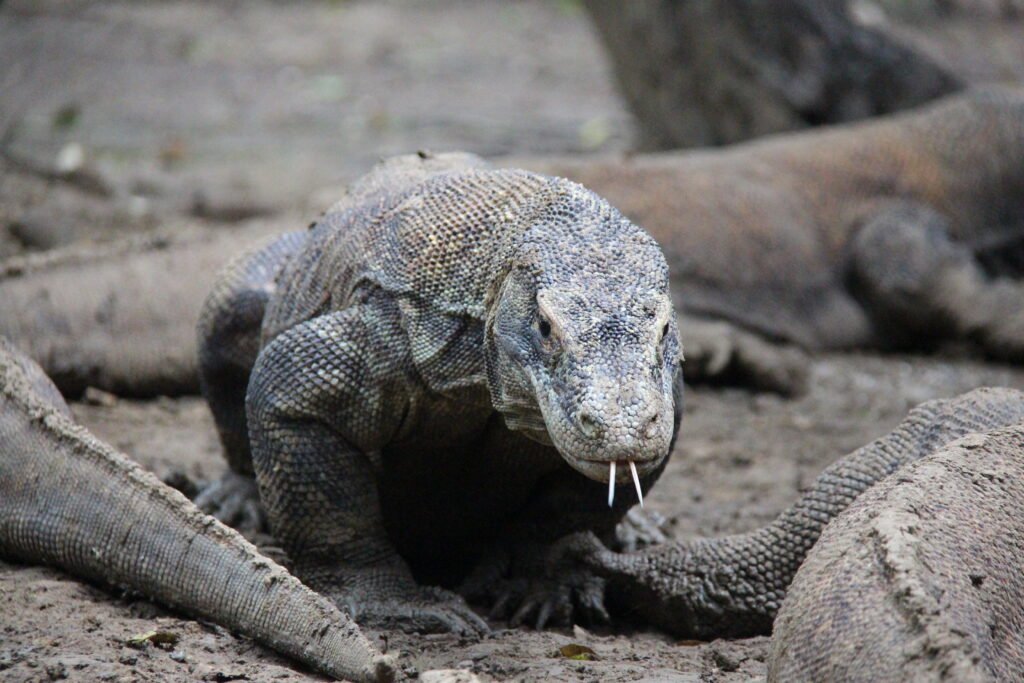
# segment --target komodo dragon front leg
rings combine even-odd
[[[380,450],[401,430],[403,419],[415,397],[409,394],[409,352],[402,335],[395,302],[380,300],[310,320],[279,335],[261,352],[252,373],[246,404],[256,476],[274,533],[284,542],[297,575],[315,589],[327,595],[365,624],[425,631],[446,630],[468,634],[483,634],[489,628],[458,596],[438,588],[417,586],[408,566],[390,542],[383,522],[377,480],[381,470]]]
[[[851,504],[861,494],[892,473],[967,434],[1012,425],[1024,420],[1024,393],[1007,389],[979,389],[952,399],[930,401],[915,407],[894,431],[844,457],[824,471],[799,501],[766,527],[740,535],[667,544],[635,553],[620,554],[606,550],[592,534],[580,534],[565,543],[565,550],[608,579],[610,596],[639,616],[679,636],[699,637],[742,636],[768,633],[796,571],[829,522]]]
[[[266,525],[263,510],[255,483],[245,411],[245,399],[251,371],[259,353],[260,331],[268,301],[276,286],[277,277],[286,260],[305,244],[306,232],[290,232],[233,259],[227,264],[201,307],[196,330],[200,387],[213,415],[229,468],[223,477],[202,491],[195,501],[200,508],[225,523],[244,530],[260,530]]]
[[[757,391],[771,391],[787,396],[797,396],[806,390],[811,360],[808,354],[797,346],[781,343],[773,343],[761,336],[724,321],[706,319],[685,315],[680,322],[680,332],[684,350],[684,370],[688,382],[745,386]]]

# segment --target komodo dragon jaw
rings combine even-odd
[[[632,479],[640,494],[640,479],[658,471],[668,455],[674,430],[674,389],[680,370],[680,340],[668,285],[668,267],[657,243],[604,202],[594,207],[548,210],[527,233],[515,266],[507,275],[494,302],[485,332],[489,386],[495,406],[504,416],[507,426],[541,442],[554,446],[568,465],[590,479],[604,483],[627,483]],[[552,226],[564,215],[573,216],[573,227]],[[552,233],[565,235],[566,240],[551,240]],[[593,261],[591,268],[580,268],[580,262]],[[544,238],[530,239],[533,231]]]

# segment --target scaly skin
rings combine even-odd
[[[362,681],[392,680],[395,663],[375,649],[352,621],[327,600],[308,589],[284,569],[262,555],[240,535],[204,514],[178,493],[73,422],[68,407],[38,366],[0,337],[0,558],[56,566],[74,575],[121,589],[128,589],[195,616],[213,621],[334,677]]]
[[[567,534],[587,529],[607,538],[634,500],[629,465],[636,467],[637,486],[649,487],[666,464],[678,423],[681,386],[678,333],[668,287],[668,267],[654,241],[595,194],[569,181],[519,171],[491,170],[469,155],[419,155],[386,161],[361,180],[305,234],[292,234],[229,265],[204,307],[198,334],[202,383],[235,473],[202,502],[221,515],[246,508],[241,477],[253,470],[273,530],[287,549],[297,575],[365,623],[414,630],[483,633],[488,627],[455,593],[421,583],[456,585],[477,565],[464,591],[523,621],[569,620],[575,603],[583,616],[603,617],[603,582],[584,573],[551,576],[543,571],[549,547]],[[605,502],[612,463],[620,491],[613,507]]]
[[[828,526],[796,575],[775,624],[769,662],[769,682],[832,681],[839,683],[897,680],[966,682],[1024,680],[1024,650],[1022,638],[1024,575],[1020,560],[1024,543],[1024,422],[1014,426],[969,435],[910,465],[867,492]]]
[[[691,318],[728,322],[746,331],[813,350],[876,347],[927,348],[944,339],[973,339],[991,356],[1024,362],[1024,286],[1009,278],[1024,275],[1024,88],[986,88],[943,99],[912,111],[855,124],[766,138],[720,150],[639,155],[617,160],[513,160],[518,165],[578,181],[605,197],[658,241],[670,263],[674,301],[684,320],[681,337],[690,357]],[[787,381],[799,389],[801,360],[749,352],[750,341],[742,337],[731,340],[711,334],[723,372],[744,375],[769,386]],[[792,370],[790,378],[781,376],[783,367]]]
[[[634,614],[679,636],[696,637],[743,636],[768,633],[796,572],[828,523],[873,485],[904,467],[965,435],[1016,424],[1024,420],[1024,393],[1006,389],[979,389],[952,399],[929,401],[912,410],[900,425],[889,434],[845,456],[824,471],[799,501],[766,527],[741,535],[666,544],[635,553],[619,554],[604,549],[592,535],[581,535],[564,542],[562,550],[609,580],[611,593]],[[854,580],[850,574],[842,573],[843,580]],[[837,637],[842,635],[842,626],[837,625]]]

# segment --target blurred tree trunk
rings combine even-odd
[[[933,62],[882,33],[853,20],[847,0],[586,0],[585,4],[611,56],[619,85],[639,122],[642,148],[653,149],[726,144],[774,132],[870,117],[910,107],[958,89],[961,83]]]

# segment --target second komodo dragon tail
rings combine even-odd
[[[325,598],[311,591],[279,565],[259,554],[256,548],[235,532],[200,511],[181,494],[158,481],[156,477],[73,422],[61,396],[39,367],[0,337],[0,558],[55,566],[80,577],[131,590],[192,615],[213,621],[334,677],[363,681],[392,680],[395,665],[365,638],[354,623]]]

